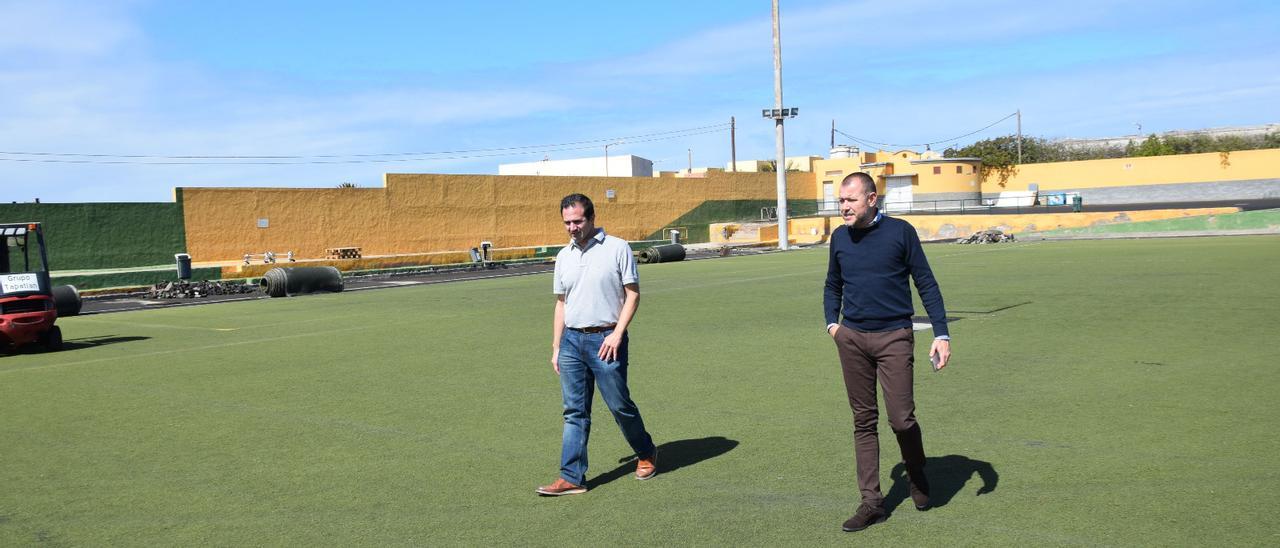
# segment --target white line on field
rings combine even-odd
[[[324,331],[320,331],[256,339],[227,342],[218,344],[174,349],[100,358],[55,364],[18,368],[0,371],[0,375],[18,372],[37,370],[46,370],[76,365],[81,365],[119,360],[123,359],[130,360],[143,357],[216,349],[244,345],[270,342],[304,337],[328,335],[336,333],[366,329],[381,329],[387,327],[387,322],[376,325],[362,325]]]
[[[106,319],[101,319],[95,316],[80,318],[77,322],[99,324],[109,324],[126,325],[132,327],[144,327],[160,329],[194,330],[201,331],[231,331],[241,328],[237,327],[228,328],[220,327],[187,326],[181,325],[140,323],[136,322],[115,321]]]

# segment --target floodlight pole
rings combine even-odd
[[[783,116],[775,116],[776,147],[776,167],[777,205],[779,250],[789,250],[789,244],[787,204],[784,123]],[[779,8],[779,0],[772,0],[772,24],[774,75],[775,109],[783,110],[782,83],[782,67],[780,37]]]

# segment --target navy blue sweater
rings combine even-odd
[[[840,322],[843,314],[843,324],[861,331],[880,332],[912,326],[911,318],[914,312],[908,276],[913,279],[932,324],[935,336],[949,336],[943,299],[938,285],[929,266],[915,229],[906,221],[882,215],[878,222],[867,228],[838,227],[831,235],[829,265],[824,294],[824,308],[827,325]]]

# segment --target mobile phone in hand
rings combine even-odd
[[[930,354],[930,360],[932,364],[933,369],[935,372],[940,371],[941,357],[939,352],[935,352]]]

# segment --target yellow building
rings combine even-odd
[[[821,197],[820,211],[830,212],[838,209],[836,201],[841,180],[852,172],[863,171],[875,178],[884,209],[889,212],[916,210],[951,210],[980,205],[982,200],[981,161],[976,158],[945,158],[933,151],[917,152],[905,149],[891,152],[880,150],[875,152],[851,151],[849,156],[813,160],[816,186],[815,192]]]

